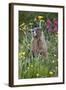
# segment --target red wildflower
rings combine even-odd
[[[53,22],[54,24],[54,32],[57,32],[58,30],[58,20],[54,18]]]
[[[51,23],[50,19],[47,19],[46,25],[47,29],[49,29],[51,24]]]

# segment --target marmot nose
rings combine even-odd
[[[36,36],[36,31],[32,32],[34,33],[34,36]]]

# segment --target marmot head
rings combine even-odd
[[[41,29],[39,27],[35,27],[32,31],[33,35],[33,37],[37,39],[41,37]]]

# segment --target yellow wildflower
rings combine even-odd
[[[37,73],[36,75],[38,78],[39,74],[39,73]]]
[[[25,55],[25,52],[22,52],[22,55]]]
[[[33,67],[33,65],[30,66]]]
[[[38,16],[38,19],[42,19],[44,17],[42,16]]]
[[[54,73],[51,71],[48,73],[51,75]]]

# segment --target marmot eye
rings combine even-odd
[[[34,32],[34,29],[31,31]]]
[[[34,31],[35,30],[31,31],[34,32]]]

